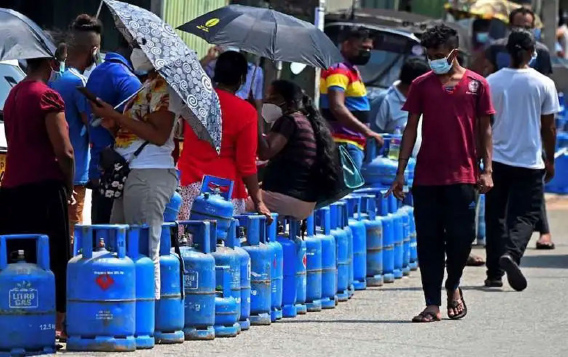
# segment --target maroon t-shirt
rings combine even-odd
[[[42,82],[26,80],[19,83],[10,91],[4,106],[4,115],[5,129],[8,148],[5,174],[2,181],[2,187],[13,187],[50,180],[64,180],[64,176],[59,166],[52,146],[48,136],[46,125],[46,118],[49,113],[64,111],[64,103],[60,95]]]
[[[402,109],[412,114],[422,114],[422,141],[415,170],[414,185],[425,186],[461,184],[473,184],[477,182],[478,169],[476,161],[476,126],[477,118],[495,113],[492,103],[488,84],[484,78],[471,71],[467,70],[458,84],[452,89],[445,88],[434,73],[430,72],[416,79],[411,85],[406,102]]]

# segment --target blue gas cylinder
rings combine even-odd
[[[367,285],[366,276],[367,253],[366,240],[366,228],[364,222],[360,220],[361,210],[361,197],[356,195],[348,195],[346,199],[348,210],[348,223],[353,236],[353,285],[355,290],[365,290]]]
[[[367,285],[375,287],[378,286],[382,286],[384,281],[384,246],[382,220],[380,217],[376,216],[376,201],[374,196],[368,195],[361,196],[362,215],[364,218],[363,222],[365,226],[366,237],[367,260],[366,265]]]
[[[215,260],[216,270],[216,278],[222,278],[222,280],[216,280],[216,288],[217,296],[215,302],[216,309],[215,312],[216,316],[215,331],[215,337],[233,337],[240,332],[241,328],[239,323],[241,306],[240,302],[241,298],[241,286],[240,273],[241,269],[239,255],[229,245],[226,241],[232,226],[236,224],[232,217],[229,221],[229,227],[225,233],[225,239],[220,239],[216,236],[221,230],[216,227],[216,223],[210,222],[212,241],[214,237],[217,242],[216,249],[212,254]],[[232,323],[232,317],[225,319],[219,316],[222,311],[232,316],[232,308],[233,304],[237,304],[238,311],[236,321]],[[229,272],[229,281],[225,276],[226,267]],[[229,284],[229,294],[227,294],[227,290],[224,284]],[[227,321],[228,325],[219,324],[223,321]],[[221,269],[217,268],[224,267]]]
[[[337,293],[338,301],[342,302],[348,300],[349,261],[348,260],[348,236],[342,226],[342,208],[341,203],[337,202],[330,205],[331,223],[331,233],[334,237],[336,242],[337,260]]]
[[[395,244],[394,245],[395,239],[394,216],[390,214],[381,217],[382,228],[383,238],[383,275],[385,283],[393,283],[395,280],[394,274],[395,266],[395,250],[394,252]]]
[[[266,217],[260,215],[260,242],[266,244],[272,251],[271,285],[271,321],[274,322],[283,318],[282,306],[283,284],[283,273],[284,275],[283,266],[283,246],[277,241],[275,236],[271,240],[269,232],[270,227],[267,224]]]
[[[225,239],[227,235],[233,214],[234,208],[231,200],[233,188],[233,181],[206,175],[203,179],[201,190],[201,194],[194,200],[190,213],[190,220],[213,220],[217,221],[217,239]]]
[[[403,258],[404,254],[403,247],[403,240],[404,224],[402,214],[398,213],[393,214],[394,238],[394,275],[395,279],[401,279],[403,276]]]
[[[184,341],[184,290],[183,260],[178,253],[172,251],[172,245],[173,239],[177,239],[178,235],[177,222],[163,223],[160,244],[160,272],[161,282],[160,299],[156,301],[156,313],[155,338],[156,343],[161,344],[170,344],[183,343]]]
[[[307,274],[306,285],[306,303],[308,312],[317,312],[322,310],[321,300],[322,296],[322,249],[321,238],[315,235],[315,221],[312,213],[306,220],[306,237],[304,238],[306,245],[307,266],[306,267]]]
[[[418,266],[417,251],[416,228],[414,214],[414,208],[409,206],[402,207],[407,211],[409,219],[410,241],[410,253],[409,266],[411,271],[417,270]]]
[[[403,256],[402,271],[404,276],[408,276],[410,273],[410,265],[409,267],[410,259],[410,221],[409,212],[404,209],[399,209],[399,213],[403,220]]]
[[[486,241],[486,237],[485,204],[485,195],[480,193],[479,198],[479,202],[477,206],[478,211],[477,214],[477,245],[481,245],[484,246]]]
[[[337,303],[337,267],[336,263],[337,259],[337,250],[335,238],[331,233],[331,216],[329,207],[320,208],[316,213],[316,223],[319,227],[316,231],[317,235],[321,241],[322,247],[322,297],[321,301],[323,309],[334,309]]]
[[[135,263],[136,269],[136,328],[135,332],[136,344],[137,349],[148,349],[153,347],[155,343],[154,335],[155,329],[155,301],[154,272],[155,268],[154,263],[148,256],[149,252],[149,230],[148,226],[130,226],[127,232],[127,255]],[[97,234],[97,238],[103,238],[108,244],[112,246],[108,232],[102,231]]]
[[[348,239],[348,298],[351,298],[354,294],[355,289],[353,284],[354,280],[353,263],[353,233],[349,224],[349,219],[347,203],[344,199],[340,203],[343,205],[341,206],[342,212],[342,226],[347,235]]]
[[[136,341],[134,337],[136,325],[136,268],[134,262],[126,256],[126,232],[129,226],[121,225],[98,225],[94,226],[76,225],[73,258],[68,262],[67,279],[67,351],[98,351],[103,352],[132,351],[136,350]],[[116,243],[116,252],[110,252],[105,247],[105,239],[103,235],[110,236]],[[93,239],[97,240],[97,249],[93,251]],[[81,246],[81,254],[78,253]]]
[[[241,329],[247,331],[250,327],[251,295],[251,262],[250,257],[246,250],[241,247],[241,239],[243,242],[246,238],[242,233],[238,238],[236,231],[236,220],[233,226],[231,226],[226,244],[235,251],[239,258],[240,264],[240,281],[241,293],[240,297],[241,311],[239,322]]]
[[[172,222],[177,221],[178,217],[183,201],[183,200],[179,192],[176,190],[172,196],[170,200],[166,206],[164,213],[164,222]]]
[[[277,223],[278,215],[273,213],[272,215],[273,219],[272,224],[268,226],[268,230],[269,238],[271,241],[275,239],[280,243],[283,249],[283,282],[282,307],[283,317],[288,318],[297,317],[296,300],[296,266],[295,262],[296,250],[296,245],[293,240],[289,239],[289,236],[284,234],[284,225]]]
[[[211,340],[215,338],[215,290],[216,286],[215,279],[215,260],[211,254],[211,248],[215,248],[215,241],[211,235],[211,231],[210,222],[204,221],[180,221],[179,225],[192,234],[193,239],[191,247],[180,247],[182,258],[184,262],[184,285],[185,293],[184,316],[184,330],[185,340]]]
[[[295,242],[295,267],[296,289],[296,308],[298,314],[307,314],[307,309],[306,301],[307,295],[307,250],[305,241],[300,238],[300,225],[298,221],[294,220],[289,220],[289,238]]]
[[[399,206],[399,202],[397,198],[392,194],[390,196],[389,194],[386,198],[388,202],[388,209],[389,213],[394,214],[398,212]]]
[[[272,263],[272,249],[265,244],[260,242],[261,217],[257,215],[236,216],[239,222],[238,232],[238,237],[246,237],[246,242],[242,245],[249,255],[251,262],[251,306],[250,317],[251,325],[271,325],[271,285]]]
[[[233,296],[234,288],[233,289],[234,279],[231,266],[215,266],[216,276],[215,275],[216,286],[216,291],[217,295],[215,299],[215,333],[216,337],[235,337],[239,334],[240,326],[238,322],[240,314],[240,305]]]
[[[56,320],[55,289],[55,280],[54,275],[50,270],[49,239],[44,235],[8,235],[0,237],[0,287],[2,292],[7,295],[9,299],[2,299],[0,303],[0,356],[18,356],[44,354],[55,354],[55,324]],[[8,264],[8,258],[11,252],[7,252],[7,240],[36,240],[36,250],[37,264],[27,263],[24,249],[17,251],[16,263]]]

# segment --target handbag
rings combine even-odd
[[[122,197],[125,183],[130,171],[129,163],[139,155],[144,148],[149,142],[145,141],[133,154],[129,160],[124,159],[119,153],[114,150],[114,147],[110,146],[104,149],[101,153],[99,164],[99,167],[102,172],[99,189],[100,194],[107,198],[117,199]]]
[[[321,208],[337,201],[354,191],[354,190],[363,186],[365,182],[359,170],[345,147],[339,144],[337,152],[336,164],[338,167],[338,178],[336,186],[332,192],[322,193],[317,201],[315,209]]]

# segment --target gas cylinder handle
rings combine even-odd
[[[185,231],[190,231],[193,237],[193,246],[199,251],[208,255],[211,251],[211,221],[205,221],[189,220],[187,221],[179,221],[178,224],[183,227]]]
[[[339,218],[340,220],[339,212],[339,208],[337,203],[334,203],[330,205],[330,227],[333,231],[339,227]]]
[[[271,215],[273,219],[272,223],[271,224],[267,226],[267,230],[268,240],[271,242],[276,242],[277,240],[278,219],[278,214],[276,213],[272,213]]]
[[[127,233],[127,253],[130,258],[134,260],[137,260],[141,254],[140,249],[140,241],[141,227],[137,225],[131,225]]]
[[[367,209],[367,213],[369,217],[370,220],[375,220],[376,218],[376,202],[374,197],[368,197],[367,202],[367,206],[366,204]]]
[[[231,200],[233,191],[234,184],[232,180],[217,177],[213,176],[205,175],[203,179],[201,189],[201,193],[212,192],[218,194],[226,200],[229,201]]]
[[[216,274],[216,289],[217,291],[221,290],[222,292],[223,298],[231,297],[231,281],[230,266],[215,266]]]
[[[237,222],[235,219],[231,219],[230,222],[229,228],[226,241],[226,245],[233,250],[236,246],[240,246],[240,240],[238,244],[237,241],[240,239],[237,234]]]
[[[297,237],[301,237],[300,230],[300,221],[296,220],[292,218],[289,218],[289,237],[292,241],[293,240]]]
[[[269,240],[267,232],[267,220],[266,216],[260,215],[258,216],[257,216],[259,220],[259,241],[266,244],[269,243]]]
[[[14,235],[4,235],[0,236],[0,271],[6,269],[8,262],[7,241],[12,240],[36,240],[37,266],[42,269],[47,271],[50,270],[49,245],[49,240],[46,235],[28,234],[18,234]]]
[[[318,210],[319,219],[322,230],[325,235],[329,235],[331,230],[331,218],[330,207],[323,207]]]
[[[315,224],[314,213],[312,212],[306,219],[307,231],[307,235],[309,236],[313,236],[315,233]]]
[[[260,230],[260,224],[261,220],[259,215],[238,215],[234,218],[238,220],[238,226],[244,226],[246,230],[246,235],[248,244],[252,246],[258,246],[260,242],[261,237]]]
[[[126,257],[126,233],[129,227],[125,225],[121,225],[116,227],[117,229],[116,234],[117,256],[120,260]]]

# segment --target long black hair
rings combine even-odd
[[[331,192],[336,186],[338,179],[337,154],[337,148],[335,143],[332,138],[330,131],[325,121],[318,111],[313,105],[311,98],[303,91],[301,87],[291,81],[283,80],[277,80],[272,83],[272,88],[277,94],[281,95],[286,103],[287,109],[303,113],[309,121],[313,129],[317,147],[317,152],[315,170],[316,177],[318,180],[318,186],[321,192]]]
[[[526,60],[526,55],[528,52],[531,56],[535,50],[536,46],[536,41],[534,36],[532,32],[524,29],[514,29],[511,33],[508,38],[507,46],[507,50],[511,58],[511,63],[514,68],[520,68]]]

